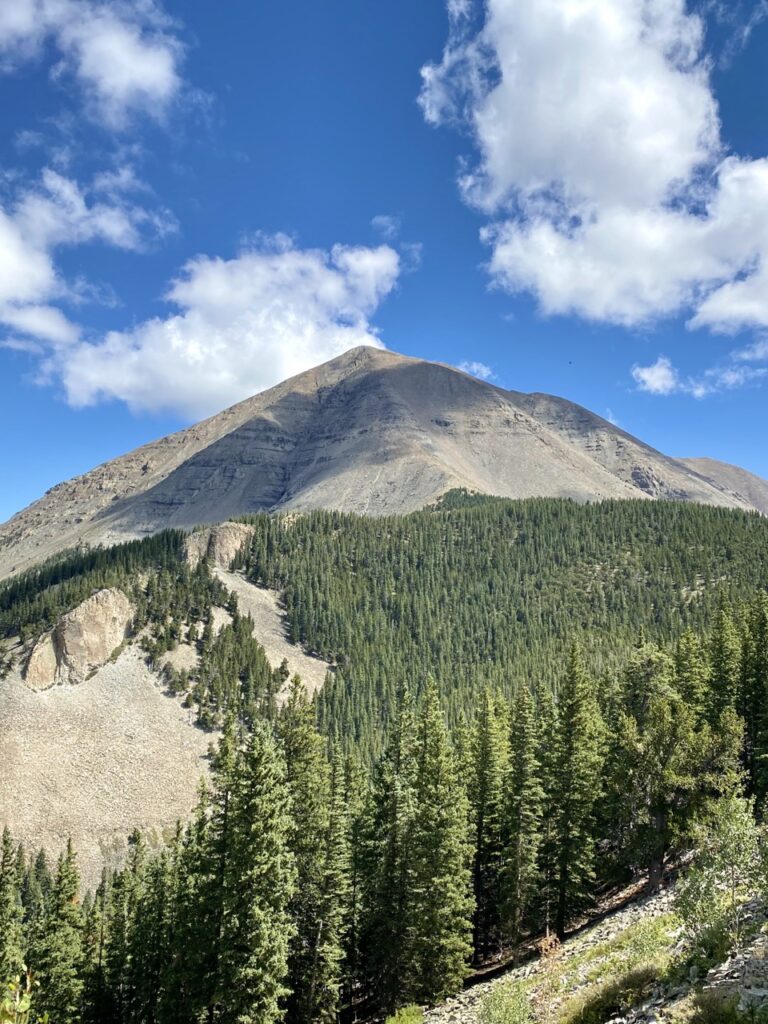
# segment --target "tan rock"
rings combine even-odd
[[[58,662],[52,632],[48,632],[40,638],[34,646],[28,660],[25,673],[25,681],[30,688],[37,690],[46,689],[55,684],[58,667]]]
[[[53,630],[43,636],[34,646],[28,660],[24,676],[26,684],[33,689],[44,689],[57,684],[76,684],[86,679],[91,672],[105,664],[128,635],[134,614],[134,608],[124,593],[116,587],[99,591],[61,618]]]
[[[186,554],[188,562],[193,566],[197,565],[202,558],[208,557],[214,566],[226,570],[230,569],[234,560],[253,536],[253,527],[240,523],[229,522],[196,531],[186,539]]]

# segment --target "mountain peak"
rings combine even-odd
[[[582,407],[555,396],[504,391],[450,366],[409,357],[375,346],[359,346],[187,429],[151,443],[58,486],[0,527],[0,577],[23,568],[60,550],[82,543],[110,543],[176,526],[186,528],[261,510],[332,508],[374,515],[414,511],[455,487],[508,497],[557,496],[583,501],[613,498],[676,499],[768,512],[768,483],[754,478],[748,488],[743,478],[695,460],[681,461],[667,457]]]

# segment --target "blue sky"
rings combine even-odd
[[[19,0],[0,7],[0,429],[5,439],[1,520],[57,482],[199,418],[362,341],[377,341],[399,352],[474,368],[502,387],[559,394],[586,405],[670,454],[717,456],[768,476],[763,414],[768,375],[768,188],[766,112],[768,24],[763,3],[689,5],[673,0],[453,0],[284,0],[275,4],[75,0]]]

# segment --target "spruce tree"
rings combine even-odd
[[[289,792],[286,783],[284,761],[269,727],[256,723],[239,763],[231,810],[231,854],[227,860],[223,907],[218,1019],[223,1024],[273,1024],[282,1017],[281,1004],[287,994],[288,953],[293,929],[288,907],[293,894],[295,874],[294,859],[289,847],[291,825]]]
[[[14,844],[9,830],[4,828],[0,849],[0,986],[12,981],[17,981],[23,970],[25,962],[24,952],[23,906],[21,900],[21,880],[19,872],[18,852]]]
[[[508,727],[500,703],[487,687],[483,692],[472,731],[469,794],[474,846],[473,881],[475,903],[474,944],[476,958],[481,961],[499,950],[501,942],[502,860],[504,843],[503,830],[505,783],[508,761]]]
[[[515,698],[510,725],[510,760],[504,814],[504,865],[502,884],[505,933],[512,942],[517,942],[534,897],[538,879],[538,863],[544,796],[542,789],[537,751],[539,740],[535,719],[535,707],[531,693],[527,687],[521,685]]]
[[[417,770],[415,789],[415,813],[411,840],[413,856],[412,934],[408,975],[401,998],[404,1002],[433,1003],[459,990],[466,974],[472,951],[471,930],[473,904],[470,866],[471,858],[468,829],[466,796],[459,780],[435,684],[430,680],[422,699],[417,726],[416,750]]]
[[[550,690],[544,689],[538,695],[538,727],[539,739],[537,752],[543,793],[537,871],[539,882],[535,902],[546,936],[549,937],[554,926],[555,912],[557,901],[557,827],[558,811],[556,786],[559,763],[558,758],[558,746],[559,726],[557,705]]]
[[[742,641],[732,616],[725,608],[721,607],[718,612],[709,647],[709,659],[710,665],[707,707],[709,722],[714,725],[726,708],[732,708],[744,715],[741,690],[742,664]]]
[[[556,931],[561,938],[570,919],[590,904],[593,898],[595,843],[593,811],[601,789],[604,729],[595,698],[593,686],[586,673],[579,647],[575,643],[570,650],[567,670],[559,695],[559,721],[555,783],[556,823],[555,830],[557,869],[557,903],[555,917]]]
[[[82,1007],[84,952],[83,947],[83,915],[79,897],[80,881],[73,845],[68,841],[66,850],[59,859],[49,908],[44,920],[35,962],[40,989],[35,1004],[40,1015],[48,1013],[52,1021],[80,1024]]]
[[[286,777],[292,805],[292,822],[290,841],[296,864],[296,885],[289,909],[296,929],[290,949],[288,983],[291,992],[287,1006],[287,1019],[294,1024],[308,1024],[315,1020],[334,1020],[337,1011],[342,953],[339,929],[343,920],[344,870],[336,855],[344,856],[343,849],[331,850],[329,844],[331,825],[337,841],[341,840],[345,826],[338,802],[334,807],[334,818],[331,822],[331,778],[323,742],[315,727],[314,712],[300,679],[294,676],[288,701],[280,716],[278,725],[287,767]]]
[[[393,1012],[401,1000],[408,974],[412,939],[413,861],[412,834],[415,805],[416,770],[414,725],[410,692],[404,688],[399,695],[397,713],[385,752],[374,769],[371,790],[365,811],[363,867],[363,912],[361,948],[367,982],[378,1008],[387,1013]]]
[[[693,630],[687,629],[679,639],[675,654],[676,689],[698,717],[702,715],[708,710],[708,667],[701,642]]]

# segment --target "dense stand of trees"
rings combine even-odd
[[[80,903],[75,851],[68,847],[51,870],[43,854],[30,859],[5,833],[0,854],[0,968],[11,978],[33,965],[39,987],[35,1012],[75,1024],[188,1024],[194,1022],[334,1021],[342,1011],[363,1016],[391,1011],[403,1003],[435,1001],[457,990],[474,964],[494,959],[526,935],[550,928],[562,935],[608,886],[645,869],[653,887],[671,858],[685,849],[704,809],[716,798],[766,793],[762,761],[751,752],[765,746],[764,722],[749,739],[748,714],[761,718],[756,683],[768,688],[768,659],[756,677],[756,659],[768,657],[763,630],[768,599],[761,595],[735,617],[723,609],[710,636],[685,633],[670,652],[641,638],[610,684],[601,685],[587,670],[577,643],[563,654],[557,698],[520,686],[511,700],[488,687],[471,718],[450,735],[435,680],[426,680],[418,699],[402,684],[384,750],[369,771],[330,743],[317,729],[315,712],[298,679],[274,719],[243,723],[230,714],[195,814],[164,850],[151,854],[139,833],[132,836],[127,864]],[[733,643],[734,691],[723,701],[720,682],[721,651]]]
[[[768,523],[758,517],[692,506],[626,502],[584,508],[562,501],[478,501],[454,494],[438,510],[374,521],[325,512],[292,519],[259,517],[241,566],[254,580],[283,590],[292,638],[337,663],[336,674],[313,705],[296,681],[282,709],[275,700],[286,670],[269,666],[236,604],[204,564],[192,571],[181,563],[178,537],[172,533],[150,550],[75,570],[77,555],[36,580],[32,574],[0,590],[0,616],[7,634],[30,635],[107,580],[131,586],[149,657],[158,661],[182,639],[199,645],[201,665],[191,674],[168,671],[169,687],[197,709],[202,727],[223,726],[222,738],[194,815],[158,855],[134,834],[127,863],[81,903],[75,851],[68,847],[55,865],[19,850],[7,833],[0,852],[0,974],[15,979],[30,965],[36,979],[36,1015],[50,1014],[53,1024],[155,1024],[308,1022],[385,1013],[404,1003],[434,1001],[459,988],[468,972],[536,931],[565,932],[606,887],[646,870],[652,886],[694,833],[701,812],[714,799],[747,793],[759,808],[768,794],[768,602]],[[227,606],[232,624],[214,636],[212,607]]]
[[[757,515],[675,502],[616,501],[584,506],[558,499],[505,500],[452,494],[435,510],[375,519],[321,511],[293,518],[262,515],[249,519],[256,533],[240,564],[253,581],[283,591],[292,638],[339,666],[319,697],[318,712],[321,730],[346,750],[358,750],[367,761],[378,757],[392,719],[401,680],[411,677],[418,689],[429,675],[436,679],[452,730],[474,709],[487,685],[510,697],[522,683],[554,691],[560,683],[562,652],[572,638],[580,642],[586,667],[600,680],[619,666],[642,628],[650,638],[670,644],[688,628],[709,629],[722,602],[733,607],[768,584],[768,520]]]

